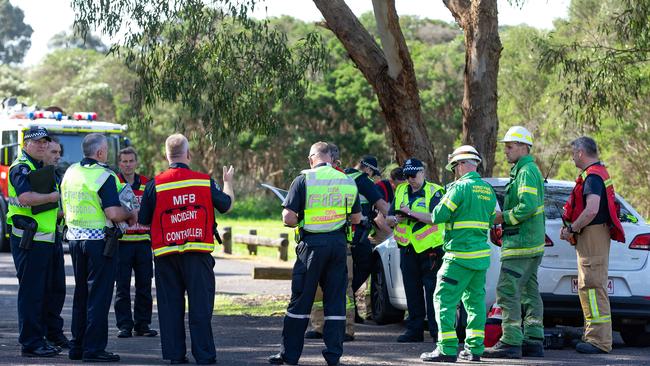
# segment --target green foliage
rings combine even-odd
[[[278,218],[278,223],[280,223],[281,216],[279,214],[282,208],[279,200],[274,196],[267,196],[261,195],[257,196],[251,195],[247,195],[237,199],[236,204],[228,214],[228,219],[239,219],[256,220],[272,218],[273,217]]]
[[[8,65],[0,64],[0,99],[11,96],[21,97],[25,97],[29,95],[29,89],[26,84],[24,78],[24,74],[20,71]]]
[[[0,63],[8,64],[13,63],[21,63],[31,44],[31,36],[33,32],[32,28],[28,25],[24,23],[24,12],[18,7],[14,7],[9,0],[0,0]]]
[[[259,133],[269,133],[278,127],[278,110],[273,108],[282,100],[301,100],[305,89],[304,76],[307,71],[320,69],[323,56],[323,48],[319,38],[314,33],[305,35],[290,48],[285,34],[269,27],[267,21],[256,21],[248,18],[247,12],[254,7],[255,1],[210,1],[184,0],[170,4],[152,0],[122,0],[107,2],[99,0],[73,0],[73,6],[77,17],[75,23],[82,29],[100,28],[101,33],[112,37],[123,33],[124,41],[114,48],[138,74],[139,81],[134,95],[142,106],[151,108],[160,102],[180,103],[191,118],[203,126],[208,141],[214,144],[220,138],[224,141],[242,131],[250,130]]]

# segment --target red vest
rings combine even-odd
[[[153,214],[151,226],[151,238],[154,255],[158,256],[188,252],[212,252],[214,248],[214,230],[215,220],[210,188],[211,180],[209,175],[197,172],[184,168],[171,168],[154,178],[156,190],[156,206]]]
[[[611,223],[610,231],[610,235],[612,239],[620,242],[625,243],[624,231],[618,217],[618,213],[621,208],[616,204],[614,188],[607,171],[604,165],[600,164],[593,164],[580,174],[576,180],[576,184],[567,202],[564,207],[564,213],[563,218],[568,221],[573,222],[578,218],[585,208],[583,193],[584,182],[588,175],[594,174],[602,178],[606,188],[609,215]]]
[[[149,232],[149,226],[142,225],[138,223],[134,224],[136,225],[129,226],[120,241],[126,242],[145,241],[150,241]],[[144,191],[145,186],[149,179],[142,175],[136,175],[136,178],[139,178],[139,186],[131,186],[139,205],[141,202]],[[123,175],[120,173],[118,177],[121,183],[127,183],[127,182]]]

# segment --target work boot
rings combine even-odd
[[[534,342],[524,342],[522,345],[522,356],[525,357],[544,357],[544,350],[543,345],[542,343]]]
[[[134,332],[136,336],[140,336],[153,337],[157,335],[158,333],[156,330],[152,329],[151,330],[148,326],[144,326],[144,327],[136,329]]]
[[[323,338],[323,334],[314,330],[310,330],[310,331],[305,332],[304,338],[309,339],[321,339]]]
[[[480,356],[470,353],[472,352],[466,349],[463,349],[458,355],[458,359],[460,359],[464,361],[476,362],[480,362]]]
[[[65,335],[59,335],[61,336],[55,338],[49,339],[47,340],[49,344],[55,346],[66,349],[70,349],[70,342]]]
[[[522,347],[518,346],[510,345],[498,340],[497,344],[492,347],[484,349],[483,358],[504,358],[517,359],[522,358]]]
[[[421,332],[418,334],[414,334],[407,331],[403,334],[401,335],[397,338],[397,342],[402,343],[410,343],[423,342],[424,337],[423,336]]]
[[[588,342],[581,342],[576,345],[576,351],[580,353],[587,354],[603,354],[607,353],[607,352],[599,348]]]
[[[270,356],[268,359],[269,364],[276,365],[281,365],[285,364],[292,365],[297,365],[297,363],[292,363],[285,360],[281,354],[282,353],[277,353],[277,354]]]
[[[345,334],[344,337],[343,342],[349,342],[354,341],[355,337],[353,335]]]
[[[452,363],[457,361],[457,359],[456,355],[446,355],[442,354],[438,348],[436,348],[431,352],[427,352],[423,353],[420,355],[420,359],[425,362],[452,362]]]
[[[132,331],[128,329],[122,328],[124,329],[120,329],[117,335],[118,338],[128,338],[132,337]]]

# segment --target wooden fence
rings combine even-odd
[[[232,243],[239,243],[246,244],[250,255],[257,255],[257,250],[259,246],[277,248],[279,253],[279,259],[283,261],[288,261],[288,247],[289,245],[288,234],[284,233],[280,234],[279,238],[272,238],[257,236],[257,230],[250,230],[248,235],[232,235],[232,227],[224,227],[222,234],[222,237],[224,249],[224,253],[232,254]]]

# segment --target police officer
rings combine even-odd
[[[147,336],[152,337],[157,335],[157,331],[149,328],[151,323],[152,307],[151,283],[153,275],[153,267],[151,245],[148,227],[136,224],[127,228],[119,242],[120,246],[116,284],[116,290],[114,307],[119,338],[127,338],[132,336],[132,330],[138,336]],[[122,184],[129,184],[139,202],[143,195],[145,184],[150,180],[146,177],[136,173],[138,158],[135,148],[127,147],[118,152],[118,164],[120,171],[118,178]],[[135,295],[133,316],[131,310],[131,275],[133,271],[135,279]]]
[[[402,171],[408,181],[396,187],[395,196],[387,223],[394,228],[394,237],[400,248],[400,267],[402,272],[408,310],[407,330],[397,338],[397,342],[422,342],[425,314],[427,318],[429,334],[435,339],[438,333],[434,315],[433,300],[433,294],[435,287],[435,276],[442,262],[443,252],[442,248],[444,231],[444,224],[433,225],[431,219],[431,213],[442,197],[444,190],[441,186],[425,181],[424,165],[420,160],[412,158],[405,161]]]
[[[59,209],[57,215],[57,227],[54,250],[54,256],[52,264],[52,274],[47,283],[49,296],[45,310],[45,323],[47,327],[47,339],[50,344],[63,348],[70,349],[69,341],[63,332],[63,326],[64,322],[61,314],[65,301],[66,294],[65,271],[65,266],[62,243],[63,211]],[[51,140],[48,145],[44,159],[44,165],[50,165],[57,168],[62,155],[62,148],[58,138],[51,136]],[[55,172],[55,178],[57,191],[60,191],[60,187],[61,177],[58,173],[58,168]]]
[[[223,168],[223,192],[210,176],[189,169],[191,159],[188,140],[182,134],[173,134],[166,139],[166,154],[170,169],[158,175],[146,185],[141,205],[138,221],[140,225],[149,225],[155,264],[155,277],[163,359],[170,360],[172,364],[187,363],[184,320],[185,314],[185,294],[187,292],[192,354],[197,364],[216,364],[216,353],[211,324],[215,294],[214,259],[212,255],[216,231],[214,210],[224,213],[230,209],[234,200],[233,186],[234,168]]]
[[[62,201],[67,228],[66,237],[69,241],[75,279],[75,287],[72,312],[72,338],[69,358],[73,360],[82,359],[87,362],[115,362],[121,360],[118,355],[105,351],[108,335],[108,315],[110,308],[117,266],[117,255],[113,248],[117,247],[115,223],[128,221],[130,225],[136,221],[136,211],[130,212],[121,206],[118,194],[121,184],[115,173],[106,164],[108,157],[108,144],[105,135],[92,133],[84,137],[82,144],[84,157],[80,163],[72,164],[67,170],[61,183]]]
[[[305,170],[292,183],[283,205],[283,221],[285,225],[299,228],[300,240],[296,249],[297,256],[292,275],[292,294],[284,320],[281,352],[268,358],[270,364],[297,364],[303,349],[304,341],[303,337],[308,323],[317,285],[321,284],[323,289],[325,321],[323,329],[323,336],[326,348],[322,353],[328,365],[338,365],[342,352],[342,346],[345,329],[345,298],[347,277],[346,268],[346,223],[348,216],[353,224],[360,223],[360,208],[356,185],[353,180],[330,166],[332,160],[329,145],[324,142],[318,142],[312,145],[308,157],[311,169]]]
[[[375,209],[381,213],[384,217],[388,214],[389,205],[383,198],[378,188],[374,183],[373,178],[379,177],[381,173],[378,167],[377,159],[371,155],[366,155],[361,158],[355,167],[346,169],[345,173],[354,180],[358,188],[362,213],[362,220],[360,224],[355,226],[351,250],[354,267],[352,286],[352,290],[356,294],[360,287],[367,281],[372,269],[372,245],[369,238],[373,228],[373,222],[377,215]],[[363,319],[359,316],[355,297],[355,322],[363,323]]]
[[[466,332],[465,347],[458,357],[467,361],[479,361],[484,348],[484,330],[486,318],[485,299],[486,271],[490,264],[490,248],[487,242],[487,233],[495,217],[496,197],[491,186],[482,180],[476,169],[482,159],[474,147],[466,145],[458,148],[448,157],[447,169],[455,173],[456,181],[451,185],[439,204],[432,213],[432,221],[437,224],[446,223],[443,264],[437,275],[436,289],[434,295],[434,303],[439,331],[436,350],[420,355],[422,361],[433,362],[455,362],[457,358],[458,340],[455,327],[456,313],[458,302],[462,300],[468,316]]]
[[[495,224],[503,224],[503,242],[501,252],[501,266],[497,289],[497,301],[502,311],[502,325],[503,333],[498,343],[484,351],[483,358],[504,358],[543,357],[544,353],[543,303],[538,288],[537,272],[543,256],[545,243],[544,190],[543,177],[530,152],[533,142],[532,134],[523,126],[514,126],[507,131],[503,141],[507,162],[513,164],[510,174],[510,181],[506,187],[503,211],[496,214]],[[523,311],[523,334],[522,331],[522,307]]]
[[[47,130],[43,128],[33,127],[24,133],[24,146],[18,157],[12,164],[9,171],[7,225],[11,225],[10,244],[19,282],[17,305],[19,322],[19,339],[22,355],[26,357],[50,357],[60,353],[61,349],[47,344],[48,327],[45,306],[52,294],[53,288],[47,285],[53,276],[53,265],[57,257],[55,245],[57,210],[56,206],[46,211],[36,214],[32,214],[32,207],[45,204],[58,202],[60,196],[58,191],[46,194],[34,192],[28,178],[30,172],[41,168],[50,139]]]

